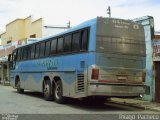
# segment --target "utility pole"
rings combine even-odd
[[[110,18],[111,16],[111,7],[109,5],[107,9],[107,14],[108,14]]]
[[[70,25],[70,20],[67,24],[67,28],[68,28],[72,27]]]

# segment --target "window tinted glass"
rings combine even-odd
[[[57,48],[58,46],[57,50],[58,54],[59,53],[63,52],[63,37],[59,38],[58,39],[58,45]]]
[[[82,33],[81,48],[82,52],[83,50],[87,50],[88,48],[88,30],[83,30]]]
[[[17,60],[20,60],[21,56],[21,48],[18,48],[18,53]]]
[[[35,52],[35,45],[32,45],[31,48],[31,57],[29,58],[34,58]]]
[[[50,54],[50,43],[52,42],[48,41],[46,43],[45,52],[45,56],[49,56]]]
[[[55,39],[51,41],[51,53],[49,54],[55,54],[56,53],[57,43],[57,39]]]
[[[72,45],[72,51],[79,51],[80,49],[80,32],[75,33],[73,34]]]
[[[39,57],[40,44],[37,44],[36,47],[35,58]]]
[[[38,56],[43,57],[44,56],[45,44],[45,42],[42,42],[40,46],[40,55]]]
[[[64,42],[64,52],[70,52],[71,50],[71,35],[67,35],[66,37],[65,35]]]
[[[23,60],[27,59],[28,57],[28,47],[24,47],[23,50]]]
[[[27,55],[27,51],[26,48],[23,48],[23,54],[22,58],[23,60],[26,59]]]
[[[17,49],[13,51],[15,52],[12,54],[16,55],[14,57],[16,58],[12,60],[17,60],[18,54],[18,49]]]
[[[27,50],[28,48],[28,55],[27,59],[30,59],[31,57],[31,46],[28,46]]]
[[[11,60],[16,61],[14,60],[18,60],[16,59],[17,57],[17,50],[14,50],[12,56],[11,55]]]
[[[20,60],[24,59],[23,58],[23,48],[20,48],[21,50]]]

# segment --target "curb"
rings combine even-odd
[[[156,109],[143,106],[137,106],[136,104],[124,102],[120,102],[111,100],[109,103],[114,103],[127,106],[133,107],[141,109],[155,111],[156,112],[160,112],[160,110],[158,110]]]
[[[124,102],[111,101],[110,102],[110,103],[114,103],[127,106],[134,107],[141,109],[146,109],[144,107],[135,105],[130,103]]]

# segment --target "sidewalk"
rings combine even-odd
[[[4,81],[0,81],[0,85],[9,86],[10,86],[10,81],[6,81],[2,80]]]
[[[132,99],[118,98],[112,98],[110,102],[121,104],[122,104],[126,105],[140,108],[148,110],[156,111],[160,112],[160,103],[158,103],[147,101],[136,99]]]

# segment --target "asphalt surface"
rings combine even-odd
[[[41,93],[29,91],[25,91],[24,94],[18,94],[16,90],[9,86],[4,86],[0,85],[0,115],[1,113],[0,119],[6,120],[4,119],[7,117],[16,117],[13,115],[18,115],[18,118],[21,119],[27,120],[29,115],[31,118],[36,119],[49,119],[54,118],[59,120],[63,119],[67,120],[78,119],[85,120],[85,119],[89,120],[94,119],[100,119],[98,120],[108,119],[112,120],[117,119],[121,119],[124,117],[120,115],[131,114],[131,115],[136,114],[135,118],[137,118],[137,114],[159,114],[158,112],[146,110],[141,109],[133,107],[121,105],[116,103],[110,103],[108,102],[103,105],[92,105],[84,104],[84,102],[80,100],[70,99],[69,100],[66,104],[57,104],[56,102],[52,101],[45,101],[43,98],[43,94]]]

